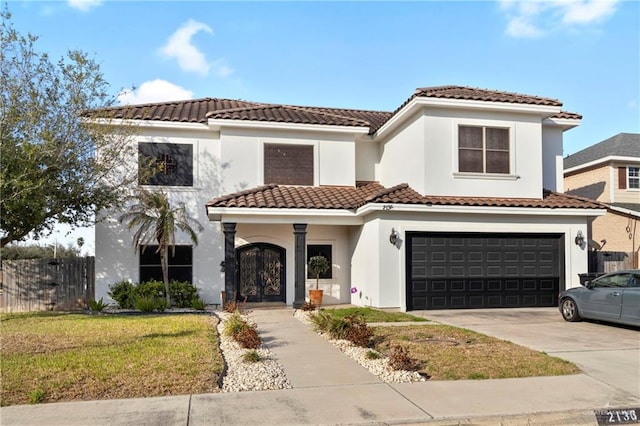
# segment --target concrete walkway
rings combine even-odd
[[[256,310],[251,313],[265,342],[283,367],[294,389],[274,391],[205,394],[168,397],[44,404],[32,406],[13,406],[0,409],[0,425],[168,425],[192,426],[197,425],[283,425],[309,424],[430,424],[443,425],[466,424],[482,425],[555,424],[597,425],[594,411],[612,407],[631,408],[640,405],[635,396],[583,374],[558,377],[540,377],[521,379],[385,384],[295,318],[291,308]]]

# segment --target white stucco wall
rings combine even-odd
[[[549,126],[545,125],[542,129],[542,149],[543,187],[557,192],[563,192],[563,132],[561,127],[555,126]]]
[[[153,133],[143,129],[135,140],[142,142],[166,142],[192,144],[194,159],[194,181],[192,187],[161,187],[167,194],[172,205],[182,202],[186,204],[189,215],[199,221],[204,229],[199,235],[199,244],[193,248],[193,283],[197,286],[204,301],[208,303],[219,303],[219,293],[223,286],[223,277],[219,265],[223,258],[223,236],[218,224],[209,222],[204,206],[209,200],[222,193],[221,168],[219,157],[220,143],[217,132],[208,131],[204,129],[189,131],[183,129],[177,130],[153,129]],[[108,296],[109,286],[120,280],[139,281],[139,256],[132,246],[133,232],[128,231],[125,225],[118,222],[121,211],[109,212],[107,220],[97,222],[95,227],[96,247],[96,299],[102,298],[107,302],[114,303]],[[191,244],[189,238],[179,232],[176,237],[176,244]],[[132,164],[137,164],[137,156],[130,158]]]
[[[223,166],[224,186],[227,192],[233,192],[265,184],[264,179],[264,144],[286,144],[309,145],[314,147],[314,185],[328,185],[351,186],[355,185],[355,139],[353,135],[315,132],[263,130],[259,131],[252,129],[240,129],[235,128],[221,130],[221,162]]]
[[[381,159],[379,175],[380,181],[384,186],[391,186],[405,182],[422,194],[449,196],[518,197],[542,198],[542,127],[540,118],[534,115],[463,110],[441,110],[428,108],[423,111],[422,115],[407,123],[401,128],[381,142]],[[488,175],[465,173],[458,173],[458,129],[459,125],[486,126],[508,128],[510,132],[511,173],[507,175]]]
[[[574,240],[578,230],[587,235],[586,217],[572,216],[516,215],[495,214],[491,215],[443,213],[432,214],[391,212],[382,216],[374,215],[360,230],[357,236],[360,241],[354,241],[354,247],[352,265],[352,286],[357,286],[359,292],[351,296],[351,303],[358,305],[368,305],[371,300],[373,306],[386,307],[399,307],[406,311],[406,232],[484,232],[507,233],[545,233],[564,234],[564,248],[565,270],[560,285],[569,288],[579,285],[578,273],[587,272],[587,256],[586,247],[575,246]],[[388,243],[392,227],[399,232],[401,241],[399,249]]]

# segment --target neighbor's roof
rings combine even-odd
[[[109,108],[98,111],[99,116],[108,112],[112,118],[190,123],[207,123],[209,119],[218,119],[324,125],[362,127],[367,127],[370,135],[374,133],[397,112],[414,98],[438,98],[549,106],[563,106],[558,100],[549,98],[461,86],[437,86],[417,89],[414,94],[395,111],[391,112],[352,109],[272,104],[238,100],[209,98],[125,106]],[[550,118],[581,119],[581,115],[562,111]]]
[[[568,169],[609,157],[613,156],[626,157],[636,157],[640,159],[640,134],[634,133],[620,133],[612,137],[588,147],[576,153],[564,158],[564,170]]]
[[[208,202],[205,206],[215,208],[281,209],[336,209],[355,210],[369,203],[419,205],[502,207],[545,208],[553,209],[566,208],[605,209],[604,205],[595,201],[545,190],[542,199],[523,198],[464,197],[442,196],[423,196],[404,183],[387,189],[378,183],[368,183],[354,187],[324,186],[288,186],[271,184],[215,198]]]

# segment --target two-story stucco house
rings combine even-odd
[[[640,269],[640,134],[621,133],[588,147],[564,159],[564,190],[569,194],[601,201],[607,205],[607,213],[603,216],[592,217],[588,222],[589,238],[602,245],[604,250],[623,253],[632,253],[626,263]]]
[[[393,112],[284,105],[213,98],[122,107],[109,111],[117,118],[134,120],[141,130],[137,140],[139,157],[154,158],[160,166],[158,175],[146,182],[150,188],[162,187],[174,202],[186,202],[193,216],[206,225],[198,246],[192,248],[185,237],[170,264],[170,275],[195,282],[206,302],[220,304],[220,292],[251,302],[273,301],[300,306],[315,281],[305,268],[309,257],[321,253],[333,264],[320,280],[325,304],[343,303],[412,309],[556,306],[558,291],[578,284],[577,274],[587,271],[585,236],[589,217],[605,214],[600,204],[558,193],[562,191],[562,133],[580,124],[581,116],[562,111],[560,101],[542,97],[457,86],[420,88]],[[96,225],[96,297],[106,296],[110,284],[123,278],[138,282],[159,273],[159,261],[150,249],[141,255],[131,249],[131,234],[118,222],[116,211]]]

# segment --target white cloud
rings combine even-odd
[[[95,7],[100,6],[103,0],[66,0],[69,7],[80,10],[86,12]]]
[[[145,82],[136,89],[130,89],[122,91],[117,98],[119,103],[124,105],[133,104],[137,104],[190,99],[193,97],[193,92],[171,83],[165,80],[159,79]]]
[[[191,40],[194,35],[201,31],[213,34],[213,30],[205,24],[190,19],[175,32],[170,36],[166,43],[161,49],[162,54],[170,58],[176,58],[181,69],[191,72],[196,72],[203,75],[207,75],[212,67],[207,62],[204,54],[193,45]]]
[[[527,0],[518,2],[513,0],[499,0],[499,8],[506,14],[508,21],[505,32],[510,36],[528,38],[540,37],[549,32],[558,29],[572,29],[578,26],[585,26],[601,22],[615,13],[618,0]]]
[[[627,104],[630,109],[637,109],[638,107],[638,101],[636,100],[629,100]]]
[[[585,1],[572,1],[562,2],[564,7],[564,12],[562,21],[566,24],[587,24],[599,22],[614,14],[615,12],[617,0],[589,0]]]

